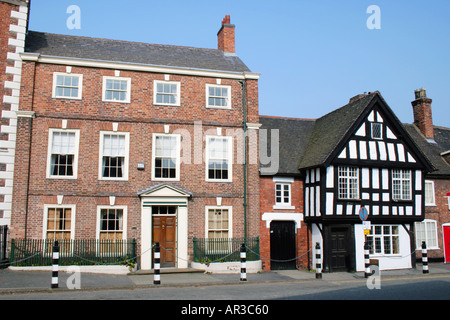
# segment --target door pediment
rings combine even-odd
[[[146,189],[140,192],[138,192],[138,194],[141,198],[146,197],[153,197],[174,198],[188,198],[192,196],[190,192],[183,189],[179,187],[169,184],[159,184]]]

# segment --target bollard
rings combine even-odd
[[[152,282],[156,285],[159,285],[160,283],[160,249],[159,242],[157,242],[155,243],[154,254],[154,282]]]
[[[52,260],[52,273],[51,288],[58,288],[59,284],[58,274],[59,268],[59,244],[57,240],[56,240],[53,247]]]
[[[424,240],[422,243],[422,260],[423,270],[423,274],[425,274],[429,273],[428,265],[427,250],[426,243]]]
[[[240,249],[241,267],[241,272],[240,281],[247,281],[246,272],[246,248],[244,243],[243,242]]]
[[[367,278],[371,275],[370,266],[370,258],[369,243],[366,241],[364,245],[364,252],[365,270],[365,278]]]
[[[322,266],[321,251],[319,242],[317,242],[316,245],[315,249],[316,255],[316,276],[315,274],[316,279],[322,279]]]

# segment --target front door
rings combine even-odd
[[[331,229],[331,271],[346,271],[350,270],[349,265],[348,238],[348,228],[342,227],[343,228],[337,227]]]
[[[152,208],[153,218],[153,243],[159,242],[160,246],[160,265],[162,268],[175,267],[176,263],[176,215],[177,207],[173,206],[156,206]]]
[[[270,246],[271,266],[271,270],[292,270],[296,269],[296,253],[295,230],[295,222],[289,221],[272,221],[270,225]]]
[[[445,263],[450,263],[450,225],[447,225],[443,226],[443,232],[444,250],[444,255],[445,255],[444,259]]]

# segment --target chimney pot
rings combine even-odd
[[[427,97],[426,94],[426,89],[424,88],[419,89],[415,90],[415,99],[425,98]]]

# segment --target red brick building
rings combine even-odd
[[[296,269],[308,269],[312,251],[310,245],[310,234],[304,221],[304,204],[303,177],[298,168],[298,164],[308,137],[309,131],[314,124],[314,120],[276,117],[268,116],[260,116],[261,130],[261,138],[260,201],[261,218],[260,233],[260,248],[263,270]],[[265,152],[266,145],[268,150]]]
[[[218,33],[218,50],[141,43],[62,35],[28,31],[24,51],[20,56],[22,63],[19,107],[17,111],[17,128],[14,189],[10,231],[11,239],[137,239],[141,269],[152,269],[152,246],[156,241],[161,243],[161,267],[187,268],[193,256],[193,238],[234,238],[255,237],[259,236],[259,194],[246,190],[258,190],[258,74],[251,72],[235,53],[234,44],[235,27],[226,16]]]
[[[436,170],[430,173],[425,176],[425,221],[416,224],[415,228],[416,234],[416,249],[419,257],[421,257],[421,245],[424,240],[427,246],[429,261],[450,262],[450,153],[450,128],[434,126],[432,116],[432,99],[428,98],[425,89],[420,89],[415,91],[415,99],[412,103],[414,116],[414,123],[410,125],[405,125],[408,131],[432,163]]]

